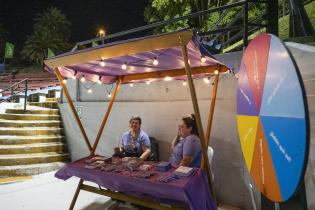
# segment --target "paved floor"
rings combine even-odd
[[[3,210],[67,210],[70,204],[74,193],[79,180],[78,178],[71,178],[65,182],[54,177],[54,172],[48,173],[36,176],[31,180],[26,181],[0,185],[0,209]],[[83,191],[81,191],[76,204],[75,209],[80,210],[96,210],[105,209],[109,204],[109,198],[95,194]]]

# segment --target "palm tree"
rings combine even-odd
[[[32,63],[38,64],[42,65],[45,58],[47,58],[47,51],[49,47],[53,52],[58,54],[68,50],[70,47],[69,41],[70,35],[70,28],[71,24],[66,17],[59,9],[52,7],[42,14],[38,14],[34,20],[33,33],[28,36],[21,53],[22,58]]]

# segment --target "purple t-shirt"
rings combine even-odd
[[[134,139],[132,137],[130,131],[125,132],[123,135],[120,143],[123,147],[126,152],[130,154],[138,155],[138,156],[142,154],[143,152],[142,148],[143,146],[149,148],[150,148],[150,141],[149,137],[144,131],[140,130],[140,132],[138,136]]]
[[[190,135],[185,138],[181,139],[176,145],[174,148],[169,161],[174,166],[178,166],[185,155],[193,157],[193,159],[189,167],[200,167],[202,155],[200,141],[198,136],[194,135]]]

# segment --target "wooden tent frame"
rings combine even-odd
[[[223,65],[196,67],[191,68],[188,61],[187,43],[193,38],[193,31],[178,32],[164,35],[150,37],[143,39],[103,48],[99,48],[70,55],[60,56],[50,59],[44,61],[47,66],[54,67],[54,71],[63,89],[72,111],[91,155],[94,155],[104,128],[121,85],[121,84],[139,80],[158,78],[182,76],[186,75],[188,80],[190,92],[194,110],[202,151],[203,160],[208,160],[207,149],[208,148],[214,110],[219,79],[219,74],[228,71],[227,67]],[[119,76],[117,82],[114,92],[109,104],[93,145],[91,145],[86,133],[77,113],[70,95],[66,86],[63,82],[63,78],[58,67],[95,60],[97,60],[101,57],[105,59],[144,52],[154,50],[162,49],[171,47],[181,47],[185,65],[184,69],[165,70],[155,72],[131,74],[132,75]],[[215,74],[214,86],[212,92],[208,117],[207,131],[205,136],[202,126],[199,108],[192,76],[195,74]],[[163,210],[170,209],[180,210],[174,206],[170,207],[163,206],[158,203],[142,199],[119,192],[115,192],[105,189],[101,189],[83,184],[83,179],[80,180],[71,203],[69,210],[73,209],[80,191],[83,190],[111,197],[120,200],[126,201],[147,207]],[[202,166],[206,171],[209,188],[215,203],[216,197],[212,185],[211,169],[208,161],[203,161]]]

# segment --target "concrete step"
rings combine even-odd
[[[27,109],[25,112],[24,109],[6,109],[6,113],[17,114],[37,114],[54,115],[59,115],[59,110],[57,109]]]
[[[62,127],[62,122],[58,120],[35,120],[37,121],[31,120],[6,120],[0,119],[0,127]]]
[[[26,176],[35,175],[52,171],[57,170],[65,165],[65,162],[51,162],[53,163],[48,163],[36,164],[28,165],[8,166],[0,166],[0,176]]]
[[[10,166],[25,165],[43,163],[59,162],[63,162],[68,161],[69,157],[70,156],[66,153],[60,154],[61,153],[51,152],[46,152],[48,153],[43,153],[23,154],[14,154],[0,155],[0,166]]]
[[[45,108],[58,109],[59,107],[58,108],[58,103],[56,102],[29,102],[28,104],[32,106],[45,107]]]
[[[13,120],[58,120],[60,119],[60,115],[44,115],[26,114],[0,114],[0,119]]]
[[[52,152],[61,153],[66,152],[67,149],[65,144],[63,143],[57,142],[53,142],[51,143],[37,143],[29,144],[9,145],[0,145],[0,153],[1,155],[8,154],[20,154],[39,153]]]
[[[0,144],[5,145],[27,144],[38,143],[61,142],[65,142],[65,137],[56,135],[54,136],[41,135],[33,136],[12,136],[2,135],[4,136],[0,136]]]
[[[22,136],[26,136],[45,135],[63,135],[63,128],[49,127],[22,127],[18,128],[6,127],[0,127],[0,135],[7,135]]]

